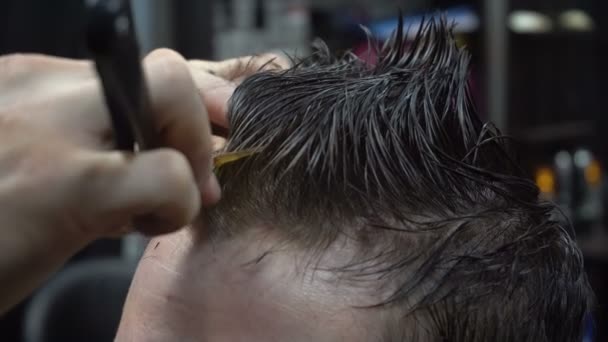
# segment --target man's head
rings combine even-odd
[[[206,213],[197,229],[151,242],[147,256],[156,259],[152,265],[141,264],[125,312],[121,336],[128,336],[129,326],[142,330],[142,318],[129,317],[129,312],[149,312],[149,320],[161,315],[168,329],[195,340],[366,341],[569,341],[579,338],[590,292],[583,270],[582,257],[573,240],[572,232],[553,218],[554,206],[538,201],[538,191],[519,168],[506,141],[493,126],[482,123],[475,114],[467,90],[469,55],[456,46],[447,23],[430,21],[411,44],[405,40],[401,29],[378,51],[378,64],[371,66],[351,54],[335,60],[321,44],[313,56],[284,71],[261,72],[243,81],[231,99],[229,114],[231,134],[223,152],[251,152],[248,156],[219,167],[216,171],[224,192],[222,202]],[[146,278],[155,282],[154,289],[144,283]]]

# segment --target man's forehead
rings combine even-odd
[[[275,335],[297,342],[297,336],[303,336],[302,340],[318,340],[319,336],[340,336],[354,340],[368,329],[361,329],[362,325],[370,326],[369,313],[355,309],[347,290],[342,291],[329,287],[324,281],[304,272],[302,259],[287,247],[276,243],[270,235],[257,232],[253,228],[240,236],[213,242],[197,240],[191,229],[152,239],[140,263],[124,312],[121,327],[122,334],[156,326],[187,336],[209,336],[231,340],[231,333],[241,333],[245,336],[258,336],[261,341]]]

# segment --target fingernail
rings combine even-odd
[[[201,189],[202,194],[201,195],[201,201],[202,205],[206,207],[212,205],[216,203],[220,200],[221,196],[221,187],[215,175],[212,173],[206,182]]]

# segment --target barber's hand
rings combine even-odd
[[[74,253],[93,240],[102,237],[119,235],[129,230],[132,224],[149,235],[171,232],[189,223],[199,211],[200,204],[211,205],[220,198],[220,188],[211,171],[211,136],[209,118],[219,125],[226,125],[226,102],[234,89],[236,79],[256,71],[275,57],[265,56],[220,62],[188,62],[171,50],[158,50],[143,61],[151,96],[154,125],[165,148],[135,154],[113,151],[112,126],[92,63],[88,62],[33,55],[15,55],[0,57],[0,313],[22,298]],[[281,67],[275,62],[266,67]]]

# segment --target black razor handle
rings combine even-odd
[[[149,94],[140,58],[140,52],[135,33],[129,0],[91,0],[86,2],[88,18],[87,35],[87,45],[93,56],[97,72],[100,78],[106,102],[111,116],[117,149],[133,151],[135,142],[140,150],[154,149],[159,145],[151,109]]]

